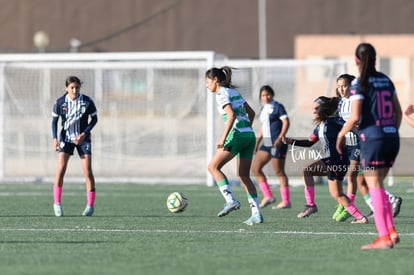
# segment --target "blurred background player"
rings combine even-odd
[[[412,127],[414,128],[414,120],[411,116],[414,112],[414,104],[409,104],[403,114],[403,117],[406,122]],[[412,184],[414,187],[414,182]]]
[[[347,155],[340,154],[335,150],[337,133],[341,130],[344,121],[336,115],[338,107],[339,97],[330,98],[322,96],[315,99],[313,104],[314,114],[314,121],[317,125],[308,140],[297,140],[289,138],[284,138],[283,141],[287,144],[293,144],[291,146],[310,147],[320,140],[322,143],[322,159],[316,161],[303,168],[303,177],[305,185],[305,196],[306,202],[305,209],[296,216],[300,218],[308,217],[318,211],[317,205],[315,203],[315,198],[314,181],[313,176],[327,176],[330,195],[338,204],[343,206],[355,219],[350,223],[368,223],[368,219],[364,216],[361,213],[351,200],[343,193],[343,179],[347,171],[349,163]]]
[[[232,69],[226,66],[221,68],[210,68],[205,74],[206,86],[209,91],[215,94],[218,111],[222,116],[225,122],[225,126],[223,132],[216,145],[216,151],[212,159],[208,165],[208,170],[211,174],[216,182],[226,202],[223,209],[218,213],[218,217],[223,217],[231,212],[240,208],[240,203],[234,196],[227,178],[221,170],[222,167],[236,156],[238,157],[238,175],[243,186],[246,192],[251,211],[251,217],[244,222],[249,225],[263,223],[263,217],[260,212],[256,188],[250,177],[250,172],[255,146],[256,137],[252,128],[252,124],[255,116],[255,112],[235,88],[231,83]]]
[[[409,104],[403,114],[404,119],[410,126],[414,128],[414,119],[411,117],[410,117],[414,112],[414,104],[410,104],[410,106]]]
[[[368,187],[372,202],[375,223],[378,233],[378,237],[372,243],[362,246],[361,250],[380,249],[389,249],[399,242],[399,237],[394,226],[392,208],[384,189],[384,179],[394,163],[399,150],[400,143],[398,130],[402,119],[401,109],[394,85],[388,76],[376,70],[375,66],[376,60],[376,51],[370,43],[362,43],[357,46],[355,53],[355,60],[360,76],[352,82],[350,91],[351,113],[348,120],[344,125],[337,138],[336,146],[339,153],[344,152],[345,135],[354,128],[358,127],[360,140],[361,164]]]
[[[94,212],[95,190],[95,181],[92,169],[91,132],[98,120],[96,107],[92,99],[85,95],[80,93],[81,86],[81,82],[79,78],[75,76],[69,76],[65,82],[65,87],[66,93],[55,101],[53,108],[52,115],[52,125],[53,149],[58,151],[58,161],[53,190],[54,200],[54,210],[55,216],[63,216],[63,211],[61,201],[63,182],[67,166],[70,156],[74,154],[74,149],[76,148],[81,160],[82,167],[86,182],[86,188],[87,204],[85,209],[82,214],[84,216],[91,216]],[[61,119],[61,132],[58,140],[57,132],[59,116]]]
[[[279,180],[280,187],[281,201],[278,205],[274,206],[273,209],[285,209],[291,207],[289,187],[288,182],[288,178],[285,172],[285,159],[288,146],[282,142],[282,138],[286,135],[289,127],[289,119],[284,106],[280,103],[274,100],[275,93],[272,87],[265,85],[260,90],[259,94],[262,105],[261,111],[259,117],[262,125],[256,137],[256,150],[252,166],[252,171],[261,190],[263,195],[260,205],[261,209],[277,201],[274,197],[263,170],[264,166],[271,161],[275,173]],[[260,146],[261,140],[264,143]]]
[[[345,135],[345,144],[347,149],[348,157],[350,161],[349,170],[347,176],[347,182],[348,186],[347,191],[347,195],[350,200],[354,202],[357,189],[359,190],[364,199],[364,200],[371,210],[367,217],[373,217],[373,211],[371,199],[368,191],[368,187],[364,179],[363,172],[360,168],[360,153],[359,138],[355,132],[351,131]],[[338,115],[347,122],[350,115],[351,109],[351,103],[349,99],[350,95],[350,87],[351,83],[355,78],[355,76],[347,74],[342,74],[337,79],[337,91],[336,89],[337,96],[341,98],[338,108]],[[402,198],[394,195],[385,189],[385,191],[392,205],[393,217],[395,217],[399,214],[402,202]],[[338,221],[345,221],[350,215],[342,206],[338,205],[336,210],[332,218]]]

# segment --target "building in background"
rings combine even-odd
[[[194,63],[170,68],[172,61],[156,60],[150,52],[172,51],[178,54],[183,51],[206,51],[220,53],[216,65],[226,64],[240,69],[233,77],[248,100],[257,104],[257,91],[262,84],[270,84],[288,108],[292,124],[290,130],[293,135],[307,135],[312,127],[311,102],[319,95],[334,95],[337,75],[345,72],[356,74],[353,58],[355,47],[362,41],[373,43],[378,53],[378,69],[391,76],[396,85],[403,108],[413,100],[413,51],[410,46],[414,40],[412,14],[414,4],[407,0],[350,0],[346,1],[330,0],[127,0],[70,0],[0,0],[0,18],[2,22],[0,47],[0,59],[3,63],[0,90],[3,127],[0,149],[8,159],[0,157],[0,176],[25,176],[23,172],[41,178],[53,173],[54,153],[50,148],[49,110],[54,93],[61,93],[62,80],[69,74],[75,72],[85,81],[85,88],[99,105],[101,130],[96,132],[97,173],[103,176],[160,176],[160,165],[164,174],[187,177],[204,176],[206,164],[205,141],[209,127],[204,128],[207,109],[203,76],[207,64],[211,65],[214,58],[206,58],[197,70],[193,70]],[[8,57],[19,58],[23,55],[2,55],[1,53],[38,53],[67,53],[64,58],[79,56],[71,52],[129,52],[125,64],[108,63],[108,57],[84,63],[57,62],[56,55],[31,54],[30,57],[47,58],[41,65],[32,62],[13,64]],[[266,60],[256,60],[259,54],[259,3],[266,3]],[[405,139],[402,147],[405,159],[399,158],[397,174],[411,174],[408,149],[414,147],[410,139]],[[339,62],[340,66],[290,66],[290,62],[320,62],[327,61]],[[412,136],[414,132],[403,123],[403,137]],[[132,62],[140,55],[149,63]],[[184,170],[178,159],[191,162]],[[159,152],[159,141],[164,152],[176,154],[172,157]],[[184,113],[171,116],[173,107]],[[115,131],[104,125],[115,125],[120,128]],[[156,104],[164,99],[170,105]],[[14,127],[21,124],[14,119],[21,119],[23,127]],[[108,147],[105,141],[109,139],[113,142]],[[178,82],[174,90],[172,81]],[[109,138],[114,131],[116,138]],[[185,95],[187,100],[179,99]]]
[[[49,40],[45,52],[58,52],[78,50],[82,52],[143,51],[171,51],[210,50],[221,53],[232,58],[257,58],[259,54],[258,36],[259,22],[259,2],[266,2],[266,56],[270,58],[293,58],[295,54],[295,38],[299,35],[345,35],[354,34],[363,35],[412,34],[414,30],[414,21],[412,17],[414,10],[414,2],[410,0],[289,0],[151,0],[70,0],[0,0],[1,37],[0,52],[38,52],[32,40],[35,33],[41,30],[47,33]]]

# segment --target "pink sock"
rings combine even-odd
[[[89,206],[93,207],[94,205],[96,195],[95,191],[87,191],[87,206]]]
[[[348,192],[347,196],[352,203],[354,203],[356,195],[357,194],[349,193]]]
[[[62,191],[62,187],[60,186],[58,186],[54,185],[53,188],[53,194],[54,200],[54,204],[60,204],[61,202]]]
[[[305,196],[306,204],[310,206],[314,206],[315,205],[314,198],[315,200],[315,195],[314,186],[305,186],[304,190]]]
[[[357,219],[361,219],[363,216],[356,206],[355,206],[353,202],[351,202],[353,201],[349,202],[347,206],[345,206],[346,211],[353,216],[353,217]]]
[[[387,204],[388,206],[389,202],[385,203],[389,200],[384,198],[386,198],[386,195],[383,188],[370,188],[369,191],[371,198],[373,207],[374,217],[375,224],[380,238],[388,235],[389,233],[387,224],[386,213],[388,210]]]
[[[285,204],[290,204],[290,191],[289,186],[283,187],[281,185],[280,190],[280,192],[282,200]]]
[[[392,206],[389,200],[389,198],[386,192],[384,190],[383,194],[385,195],[383,199],[384,199],[385,209],[385,218],[387,226],[388,230],[389,229],[393,227],[394,227],[393,217]]]
[[[269,185],[267,182],[261,182],[260,184],[259,182],[259,187],[262,192],[264,197],[269,198],[273,198],[273,195]]]

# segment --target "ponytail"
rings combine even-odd
[[[356,51],[355,56],[358,66],[359,64],[360,80],[360,88],[363,93],[369,89],[369,77],[374,76],[378,73],[375,68],[376,57],[376,53],[375,49],[371,44],[367,43],[362,43],[358,45]]]
[[[228,88],[235,88],[236,86],[232,84],[232,68],[227,66],[224,66],[220,68],[212,68],[206,71],[205,76],[207,78],[212,79],[217,78],[217,81],[220,86]]]

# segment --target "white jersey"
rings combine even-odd
[[[288,118],[287,113],[283,105],[273,99],[270,103],[265,104],[262,106],[259,118],[262,125],[262,130],[263,142],[264,146],[273,147],[274,143],[279,136],[283,126],[282,120]]]
[[[349,118],[351,113],[351,102],[349,98],[341,98],[341,100],[339,103],[338,113],[341,118],[346,122]],[[348,146],[356,146],[358,143],[358,136],[354,133],[350,131],[345,136],[346,142],[344,143]]]
[[[225,105],[230,104],[232,108],[236,115],[235,121],[233,125],[233,129],[235,129],[240,132],[254,132],[251,126],[250,121],[248,116],[244,105],[245,101],[243,97],[241,96],[239,92],[234,89],[230,88],[221,87],[221,88],[216,94],[216,98],[217,108],[219,113],[223,118],[226,122],[228,118],[226,113],[223,108]]]

